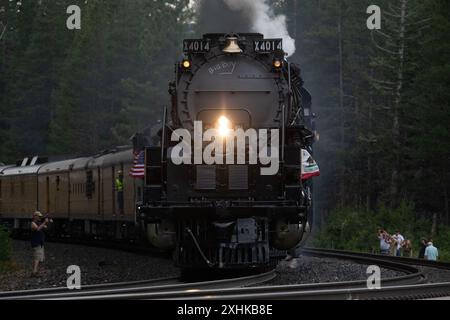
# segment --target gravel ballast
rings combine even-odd
[[[313,256],[300,255],[297,260],[288,262],[284,261],[280,262],[276,269],[277,273],[277,277],[267,285],[284,285],[297,284],[320,283],[339,282],[348,281],[367,280],[369,276],[367,272],[369,265],[359,264],[349,260],[342,260],[333,258],[311,257]],[[405,273],[387,269],[381,267],[381,277],[386,278],[397,277],[405,275]]]
[[[29,241],[13,241],[13,270],[5,274],[0,274],[0,291],[26,290],[66,286],[69,275],[66,273],[69,266],[74,265],[81,267],[81,281],[83,285],[137,281],[179,276],[179,272],[170,259],[141,255],[115,250],[66,244],[52,243],[47,243],[45,248],[46,254],[46,261],[38,276],[32,276],[32,251]]]
[[[427,282],[432,283],[437,283],[450,282],[450,270],[426,267],[421,266],[417,266],[418,269],[426,276],[427,280]]]
[[[81,268],[83,285],[137,281],[179,276],[179,271],[170,259],[137,254],[116,250],[66,244],[46,243],[46,261],[38,277],[31,275],[32,252],[29,242],[23,241],[13,241],[13,271],[0,275],[0,291],[26,290],[66,286],[66,281],[69,276],[66,272],[69,266],[76,265]],[[294,263],[282,261],[276,268],[277,276],[274,280],[264,285],[283,285],[368,280],[367,270],[368,265],[356,263],[350,260],[342,260],[335,258],[326,258],[301,255]],[[450,271],[419,267],[427,277],[430,282],[437,282],[450,281]],[[381,268],[381,275],[383,279],[405,275],[405,273],[388,269]]]

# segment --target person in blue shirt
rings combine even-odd
[[[425,259],[429,260],[430,261],[437,261],[439,256],[438,251],[439,250],[435,247],[434,246],[432,242],[429,242],[427,247],[425,250]]]

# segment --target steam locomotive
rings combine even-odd
[[[137,242],[146,237],[154,247],[174,252],[175,263],[182,269],[228,269],[257,268],[269,266],[274,252],[295,248],[308,232],[312,217],[312,183],[301,179],[302,155],[306,149],[311,153],[315,137],[310,94],[304,89],[299,67],[286,61],[281,39],[266,39],[260,34],[205,34],[202,39],[190,39],[183,41],[185,58],[176,64],[174,82],[170,83],[171,107],[165,110],[162,124],[151,137],[152,143],[137,134],[133,140],[134,147],[116,148],[94,156],[53,162],[37,157],[25,159],[15,165],[0,166],[0,220],[15,232],[27,232],[32,211],[38,210],[50,215],[55,222],[50,231],[52,236]],[[145,180],[135,179],[127,174],[136,164],[136,150],[145,156]],[[123,208],[118,207],[118,192],[114,186],[119,172],[123,173]]]
[[[313,115],[311,111],[311,95],[304,89],[299,67],[286,61],[281,39],[266,39],[260,34],[205,34],[202,39],[190,39],[183,41],[185,58],[176,65],[175,81],[170,84],[172,103],[170,110],[165,110],[159,145],[145,148],[146,172],[143,201],[137,208],[138,216],[152,243],[158,247],[174,250],[176,264],[183,269],[196,268],[215,268],[220,269],[268,267],[273,252],[295,248],[309,230],[309,222],[312,217],[312,186],[310,182],[301,182],[302,149],[311,151],[314,140]],[[266,155],[266,161],[255,161],[256,156]],[[257,134],[271,132],[270,137]]]

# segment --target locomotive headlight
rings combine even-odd
[[[231,121],[225,116],[221,116],[218,121],[218,125],[217,129],[221,137],[225,137],[229,135],[231,130]]]
[[[184,69],[189,69],[191,66],[191,62],[189,60],[185,59],[184,61],[183,59],[182,65]]]

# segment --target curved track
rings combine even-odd
[[[423,265],[450,270],[450,264],[431,263],[427,261],[413,259],[389,257],[360,253],[304,248],[302,254],[323,257],[329,257],[354,261],[360,263],[375,265],[405,273],[405,275],[381,280],[381,290],[368,290],[366,281],[357,281],[313,284],[274,286],[260,286],[277,277],[275,271],[252,276],[231,279],[190,283],[182,283],[179,278],[169,278],[129,283],[86,286],[80,291],[69,291],[65,288],[0,293],[0,299],[29,300],[39,299],[68,300],[94,300],[131,299],[135,300],[146,299],[156,300],[161,299],[181,300],[204,299],[225,299],[229,300],[242,299],[252,300],[265,299],[273,300],[294,299],[390,299],[399,298],[403,299],[437,297],[450,295],[450,284],[425,284],[426,278],[423,273],[418,270],[414,265]]]
[[[6,292],[0,293],[0,300],[81,300],[104,299],[133,299],[142,295],[148,295],[175,292],[202,292],[208,290],[219,290],[225,288],[234,288],[261,284],[273,280],[276,276],[275,271],[273,270],[266,273],[251,276],[220,280],[191,283],[183,283],[180,278],[169,278],[138,282],[128,283],[120,283],[107,285],[91,286],[87,286],[80,290],[70,291],[66,288],[34,290],[35,291]]]

